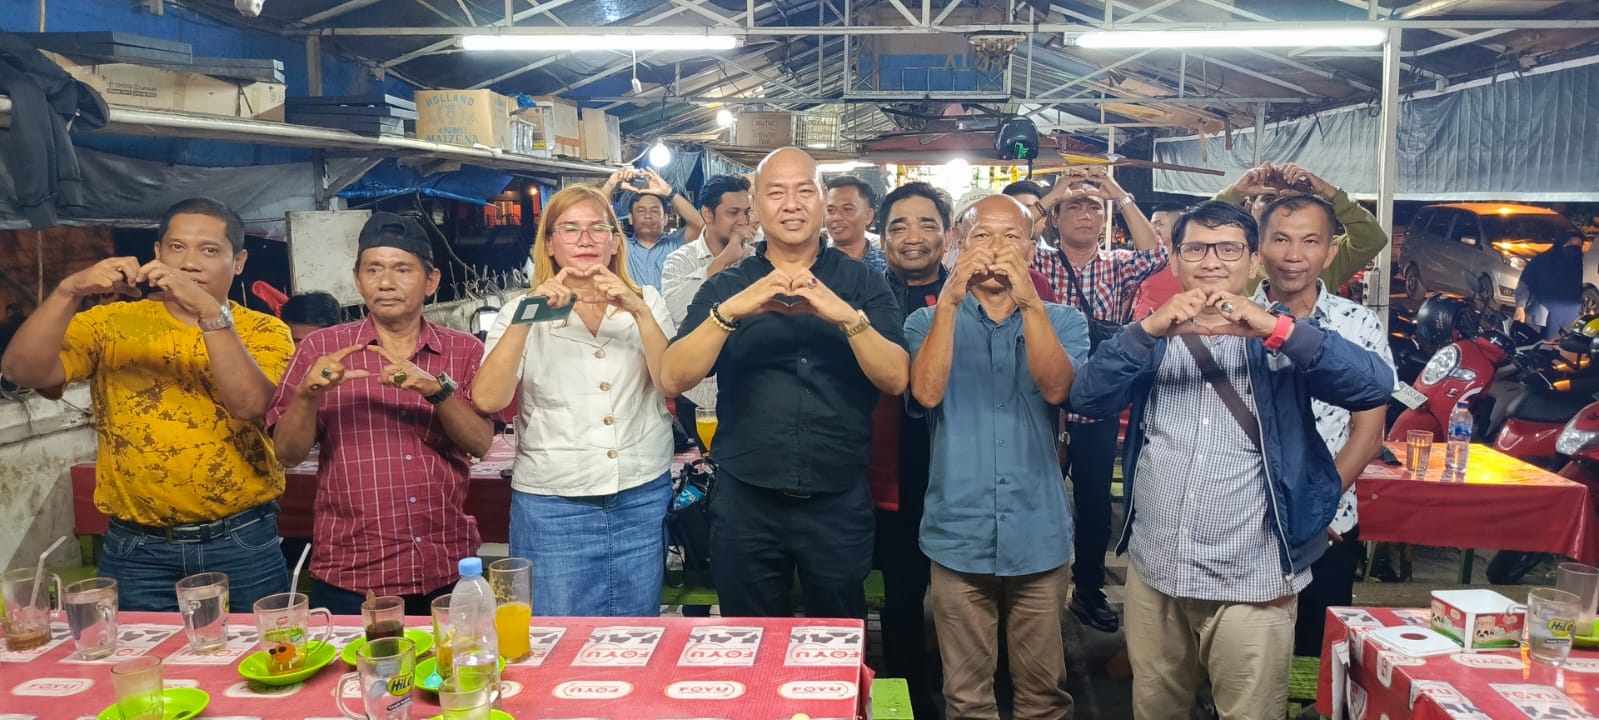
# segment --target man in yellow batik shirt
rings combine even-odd
[[[65,383],[89,380],[98,435],[95,505],[112,518],[99,567],[99,575],[117,579],[122,610],[176,611],[175,582],[187,575],[214,570],[229,575],[231,612],[250,612],[255,600],[287,589],[287,571],[277,547],[277,499],[283,492],[284,476],[262,422],[276,382],[285,371],[294,347],[286,324],[228,300],[228,290],[246,262],[242,219],[226,206],[208,199],[189,199],[175,205],[162,217],[155,261],[142,266],[132,257],[112,257],[66,278],[21,326],[0,360],[0,374],[55,398]],[[109,293],[137,298],[76,312],[84,298]],[[152,296],[140,299],[142,284]]]

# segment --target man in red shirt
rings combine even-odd
[[[1173,296],[1182,291],[1181,284],[1174,272],[1156,272],[1144,280],[1139,289],[1132,316],[1132,320],[1140,320],[1149,316]],[[1150,221],[1160,240],[1161,245],[1170,249],[1172,225],[1183,209],[1182,204],[1165,202],[1154,205],[1151,212]]]
[[[368,311],[366,319],[315,331],[300,344],[267,414],[278,458],[287,467],[303,462],[314,444],[321,444],[313,539],[311,603],[339,614],[358,614],[367,592],[405,597],[407,615],[428,615],[430,599],[448,591],[457,578],[457,560],[476,554],[481,541],[474,519],[463,511],[469,479],[469,456],[483,456],[493,439],[493,424],[474,409],[468,396],[485,348],[474,336],[431,324],[422,317],[422,303],[437,290],[441,273],[433,266],[431,240],[415,219],[376,212],[360,232],[355,279]]]

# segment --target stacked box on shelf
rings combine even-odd
[[[370,95],[366,96],[338,96],[289,98],[286,114],[289,123],[345,130],[368,136],[405,136],[405,121],[416,121],[418,117],[416,103],[387,95]]]
[[[179,66],[163,63],[158,65],[106,62],[83,56],[67,57],[43,50],[45,55],[78,80],[99,92],[110,105],[165,111],[185,112],[278,122],[282,122],[286,91],[284,83],[252,81],[162,68]]]
[[[474,90],[448,90],[416,91],[415,96],[417,115],[416,135],[418,139],[455,145],[506,148],[510,138],[511,100],[489,89]]]

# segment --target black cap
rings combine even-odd
[[[416,219],[387,212],[376,212],[366,221],[359,235],[358,244],[358,256],[367,249],[378,247],[390,247],[406,251],[429,263],[433,263],[432,240]]]

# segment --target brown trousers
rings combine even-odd
[[[1229,603],[1171,597],[1145,584],[1130,566],[1126,590],[1125,617],[1126,638],[1133,675],[1133,707],[1135,720],[1187,720],[1199,680],[1208,672],[1218,715],[1223,720],[1278,720],[1285,715],[1297,609],[1296,596],[1289,595],[1269,603]]]
[[[1067,720],[1072,717],[1073,699],[1065,689],[1066,671],[1062,637],[1061,616],[1065,601],[1069,564],[1038,574],[1014,577],[959,573],[934,562],[930,589],[944,677],[943,683],[947,720],[997,720],[999,716],[993,683],[997,660],[1001,613],[1005,616],[1009,662],[1014,688],[1014,719],[1019,720]]]

